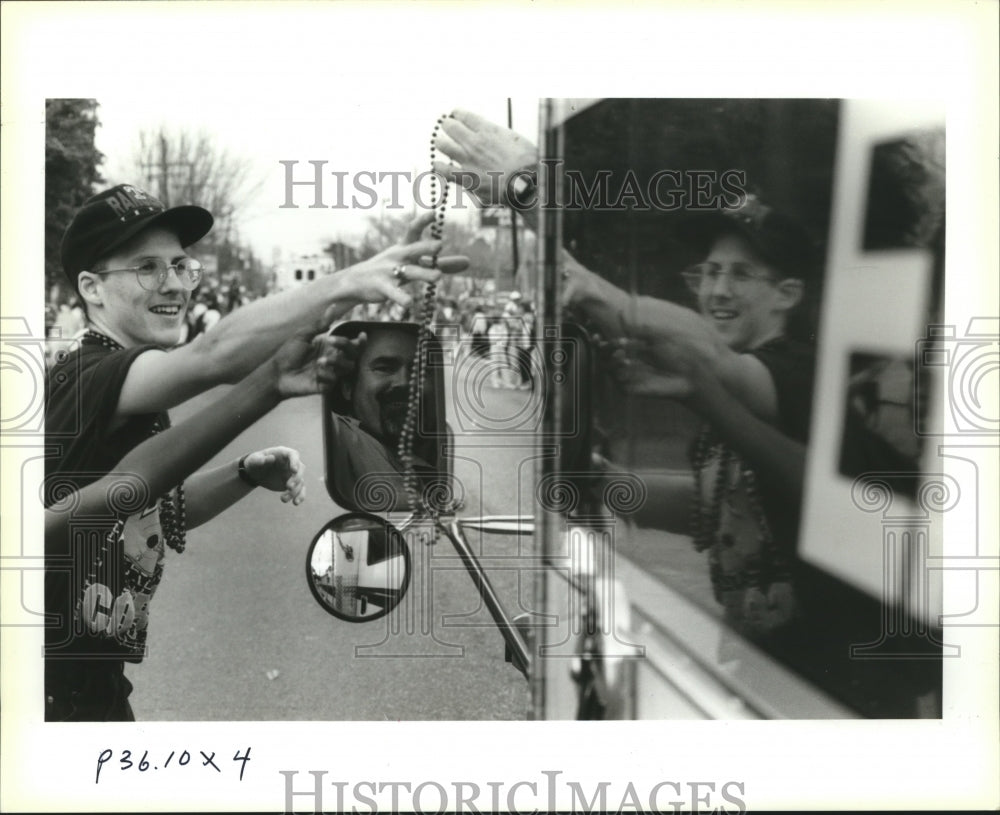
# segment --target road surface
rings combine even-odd
[[[525,719],[530,705],[527,680],[504,659],[504,644],[448,540],[414,549],[415,570],[406,613],[395,618],[414,632],[389,633],[389,618],[362,624],[345,623],[327,614],[311,596],[305,577],[306,552],[315,533],[341,511],[325,493],[319,396],[287,401],[244,433],[214,459],[213,466],[267,445],[284,444],[299,449],[307,468],[307,501],[298,508],[282,504],[277,494],[259,490],[191,534],[184,554],[169,553],[164,578],[152,602],[148,658],[126,670],[135,685],[132,703],[139,720],[426,720]],[[489,387],[477,369],[461,365],[447,368],[449,422],[456,433],[456,475],[466,492],[465,514],[532,513],[531,437],[519,432],[533,422],[538,400],[530,392]],[[531,537],[482,536],[471,541],[482,556],[501,599],[513,614],[532,609],[532,569],[523,567],[534,551]],[[175,423],[226,391],[220,387],[171,411]]]

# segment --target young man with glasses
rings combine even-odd
[[[61,250],[64,271],[85,306],[90,326],[78,349],[56,362],[47,375],[46,440],[55,453],[46,460],[46,505],[111,473],[126,454],[147,438],[170,427],[166,410],[218,384],[238,382],[266,360],[303,325],[328,324],[358,303],[391,300],[406,306],[412,298],[401,286],[406,280],[435,280],[441,273],[426,262],[440,250],[440,242],[417,240],[434,213],[415,222],[404,243],[361,263],[296,290],[265,298],[236,311],[189,344],[176,348],[192,293],[202,278],[202,266],[184,250],[205,236],[214,222],[210,212],[194,205],[169,208],[135,186],[120,185],[91,197],[77,213],[64,234]],[[46,610],[57,622],[46,630],[46,713],[60,719],[68,711],[84,719],[132,719],[123,662],[142,660],[149,601],[160,577],[165,546],[183,552],[186,530],[204,523],[258,486],[282,492],[301,479],[297,454],[285,448],[272,448],[194,475],[147,506],[119,507],[129,518],[121,527],[84,523],[73,534],[46,541]],[[337,364],[339,352],[349,352],[349,341],[332,350],[317,339],[311,363],[318,391],[321,369]],[[93,621],[107,617],[132,620],[115,634],[91,630]],[[110,568],[109,584],[86,593],[84,588],[93,573]],[[439,259],[440,270],[457,271],[467,265],[463,258]],[[101,554],[111,534],[110,565]]]
[[[692,535],[694,547],[707,552],[714,596],[724,606],[727,622],[738,632],[762,644],[800,649],[803,640],[802,613],[795,588],[798,566],[795,553],[813,386],[814,350],[810,343],[789,337],[789,319],[802,302],[807,281],[814,278],[817,263],[815,247],[801,228],[751,196],[741,209],[691,219],[685,232],[705,253],[705,260],[681,272],[696,301],[698,312],[657,298],[630,296],[565,256],[565,305],[609,339],[627,338],[624,380],[634,392],[681,397],[706,421],[692,451],[692,474],[647,477],[648,511],[638,522]]]

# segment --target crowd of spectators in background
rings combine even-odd
[[[445,349],[453,354],[456,362],[468,356],[480,358],[490,369],[486,381],[490,387],[527,390],[533,388],[532,355],[535,344],[534,312],[531,304],[519,291],[499,292],[464,291],[456,296],[439,295],[431,325]],[[227,314],[253,301],[258,295],[243,285],[237,272],[204,281],[194,295],[179,345],[188,343],[200,334],[210,330]],[[68,351],[87,328],[86,316],[75,294],[66,302],[57,304],[58,297],[54,295],[46,308],[47,364],[51,365],[58,353]],[[419,316],[393,302],[359,305],[348,317],[357,320],[396,321],[418,320]]]
[[[237,272],[231,272],[219,280],[206,280],[195,293],[186,317],[186,326],[182,328],[180,345],[188,343],[201,333],[209,330],[224,316],[256,299],[257,295],[243,284]],[[68,352],[87,329],[87,318],[78,297],[74,294],[60,304],[58,291],[52,291],[45,313],[46,329],[46,365],[51,366],[56,359],[57,354]]]
[[[491,387],[526,390],[533,388],[532,352],[535,346],[534,312],[531,304],[518,291],[475,294],[464,292],[456,297],[439,296],[430,326],[456,363],[468,357],[480,358],[489,368],[486,383]],[[420,320],[420,315],[392,303],[360,305],[349,315],[350,319],[391,322]]]

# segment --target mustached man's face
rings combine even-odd
[[[354,415],[366,431],[393,445],[397,444],[406,418],[410,379],[416,347],[416,337],[409,332],[388,328],[368,332],[368,338],[357,365],[357,376],[349,389]]]

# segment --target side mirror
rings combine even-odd
[[[336,389],[323,395],[323,409],[325,479],[328,493],[334,502],[345,509],[362,512],[399,512],[409,510],[409,501],[396,451],[366,431],[354,414],[354,407],[341,390]],[[451,432],[445,421],[444,351],[437,337],[432,334],[428,345],[424,381],[414,445],[420,488],[426,490],[436,483],[435,493],[441,491],[441,485],[449,485],[451,477]],[[395,341],[408,342],[413,348],[419,326],[414,323],[388,323],[353,321],[335,326],[333,334],[354,338],[364,331],[369,336],[369,348],[374,341],[384,343],[396,353]]]
[[[313,539],[307,554],[306,573],[310,591],[323,609],[334,616],[350,622],[368,622],[388,614],[401,600],[409,586],[411,563],[409,549],[401,533],[384,519],[365,513],[350,513],[338,517],[326,524]]]

